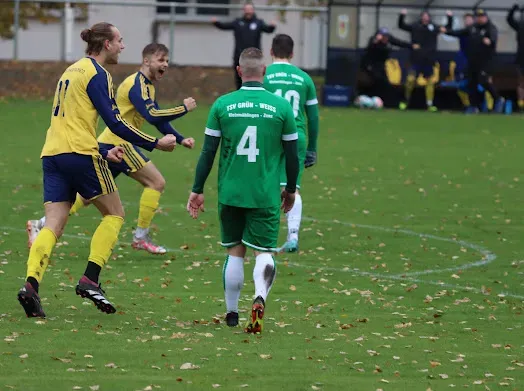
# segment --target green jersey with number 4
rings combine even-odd
[[[311,105],[317,105],[318,103],[314,82],[308,74],[296,66],[286,62],[275,62],[267,67],[264,83],[264,87],[269,91],[279,96],[283,97],[291,104],[296,122],[298,130],[305,133],[307,126],[305,107]]]
[[[221,137],[220,158],[218,173],[218,201],[222,204],[246,208],[266,208],[280,205],[280,168],[284,155],[283,142],[297,140],[298,134],[292,109],[287,101],[265,90],[260,83],[245,83],[239,90],[218,98],[213,105],[209,114],[205,134],[214,137]]]

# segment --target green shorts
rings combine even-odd
[[[304,133],[300,131],[298,133],[298,146],[299,168],[299,173],[297,179],[297,188],[301,188],[301,180],[303,172],[305,167],[306,147],[307,147],[306,142],[306,137]],[[287,183],[287,179],[285,167],[285,162],[283,162],[282,165],[280,179],[280,186],[285,186]]]
[[[221,232],[221,245],[227,248],[233,247],[241,243],[248,247],[258,251],[264,251],[275,252],[277,246],[280,224],[280,206],[268,208],[244,208],[226,205],[219,203],[218,208]]]

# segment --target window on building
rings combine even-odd
[[[224,9],[208,7],[198,8],[193,8],[181,6],[175,7],[175,12],[177,15],[196,16],[228,16],[230,9]],[[178,3],[195,4],[206,4],[229,5],[231,0],[177,0],[173,1]],[[165,6],[157,6],[157,13],[162,14],[170,14],[170,9],[169,4]],[[165,3],[169,3],[171,0],[158,0],[158,2]]]

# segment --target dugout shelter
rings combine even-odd
[[[487,12],[490,19],[497,26],[499,33],[494,81],[501,94],[509,99],[514,99],[517,76],[514,60],[517,48],[515,31],[511,29],[506,20],[507,15],[515,0],[331,0],[328,4],[328,31],[327,62],[323,92],[323,104],[333,106],[349,106],[361,89],[365,89],[365,76],[358,66],[369,39],[379,28],[386,27],[395,37],[409,41],[411,35],[397,28],[398,16],[402,9],[407,9],[407,22],[415,22],[423,10],[427,10],[432,17],[432,23],[445,24],[446,10],[452,10],[454,18],[453,29],[462,28],[462,18],[465,13],[481,8]],[[437,66],[439,80],[437,87],[435,102],[440,108],[461,108],[453,82],[453,60],[459,49],[458,39],[440,34],[438,45]],[[393,84],[401,89],[404,83],[408,64],[409,49],[395,49],[388,64],[388,75],[392,75]],[[425,103],[422,89],[418,88],[412,99],[414,106],[424,107]],[[516,17],[522,17],[523,7],[521,11]]]

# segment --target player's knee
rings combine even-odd
[[[244,258],[246,254],[246,247],[242,244],[241,244],[236,245],[236,246],[228,248],[228,253],[230,256],[234,256]]]
[[[166,181],[163,176],[160,175],[154,179],[149,187],[150,187],[159,192],[163,192],[165,188],[166,184]]]
[[[62,236],[65,228],[66,222],[68,220],[62,221],[60,219],[46,218],[45,225],[45,227],[49,229],[54,233],[58,240],[61,236]]]
[[[121,217],[123,219],[125,219],[125,212],[122,204],[120,202],[120,205],[116,208],[115,209],[115,213],[110,213],[113,215]]]

